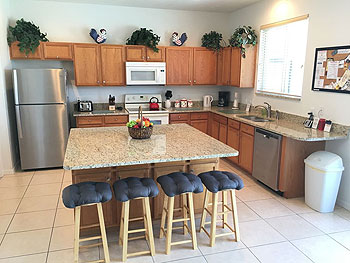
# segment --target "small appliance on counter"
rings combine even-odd
[[[167,108],[167,109],[171,108],[171,102],[170,100],[172,96],[172,92],[171,90],[167,90],[165,94],[166,99],[165,104],[165,108]]]
[[[210,95],[207,95],[203,96],[203,107],[211,107],[211,103],[213,102],[213,97]]]
[[[218,106],[221,107],[225,107],[229,105],[230,97],[230,92],[223,91],[219,91],[219,99]]]
[[[313,112],[309,112],[308,115],[309,115],[308,119],[307,119],[303,122],[304,126],[304,127],[308,128],[312,128],[314,120],[314,116]]]
[[[232,109],[239,109],[238,96],[238,92],[235,92],[234,94],[234,98],[233,105]]]
[[[115,111],[116,107],[115,102],[115,96],[109,95],[109,110],[111,111]]]
[[[152,111],[158,111],[159,109],[159,103],[160,103],[158,98],[156,97],[151,97],[150,101],[149,102],[149,109]]]
[[[78,111],[81,112],[92,112],[93,110],[93,105],[92,101],[81,101],[79,99],[77,104],[78,106]]]
[[[185,98],[181,99],[180,102],[181,108],[186,108],[187,106],[187,99]]]

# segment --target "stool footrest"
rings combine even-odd
[[[143,232],[147,231],[146,230],[146,228],[141,229],[129,230],[128,233],[129,234]]]
[[[144,220],[144,217],[136,217],[138,218],[133,218],[129,219],[129,222],[139,221]]]
[[[101,242],[93,244],[79,246],[79,248],[89,248],[98,246],[104,244]]]
[[[85,229],[97,227],[101,227],[100,226],[99,224],[92,224],[90,225],[84,226],[80,226],[80,229]]]
[[[189,243],[192,243],[192,239],[188,240],[185,240],[176,242],[172,242],[171,245],[174,246],[172,245],[177,245]]]
[[[144,255],[152,253],[148,250],[146,251],[142,251],[133,253],[127,254],[127,257],[130,257]]]
[[[89,261],[80,262],[83,263],[96,263],[105,262],[105,260],[103,259],[99,260]]]
[[[129,237],[128,239],[129,241],[134,240],[136,240],[146,238],[146,235],[140,235],[142,236]]]
[[[85,238],[79,239],[79,242],[83,242],[92,240],[101,239],[102,238],[101,234],[100,236],[96,236]]]
[[[175,219],[172,221],[173,223],[180,222],[185,222],[190,220],[190,218],[178,218],[180,219]]]
[[[232,235],[235,233],[233,232],[227,232],[229,233],[216,234],[215,237],[220,237],[225,236]]]

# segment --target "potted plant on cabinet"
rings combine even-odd
[[[159,50],[157,46],[160,40],[160,38],[157,34],[153,33],[152,29],[140,28],[140,29],[133,32],[130,38],[127,39],[126,44],[127,45],[142,45],[146,46],[150,48],[155,52],[158,52]]]
[[[245,58],[246,45],[250,45],[255,46],[257,43],[257,36],[254,29],[253,30],[251,26],[244,26],[236,28],[229,41],[230,46],[240,48],[241,50],[242,57]]]

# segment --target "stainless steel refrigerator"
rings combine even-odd
[[[43,168],[58,167],[62,167],[68,137],[69,129],[66,86],[66,71],[63,69],[13,69],[14,93],[18,136],[20,152],[21,167],[23,170]]]

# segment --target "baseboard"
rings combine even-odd
[[[336,203],[338,203],[336,204],[348,210],[350,210],[350,202],[348,201],[338,199]]]
[[[13,167],[12,169],[8,169],[2,170],[0,176],[2,176],[8,174],[13,174],[17,171],[18,171],[19,166],[19,162],[16,162],[16,163]]]

